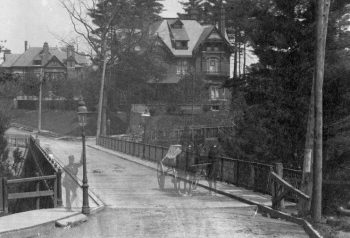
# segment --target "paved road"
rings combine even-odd
[[[302,228],[292,223],[267,218],[255,213],[255,208],[220,195],[211,196],[207,190],[200,189],[191,197],[178,196],[173,190],[170,178],[166,178],[166,188],[163,192],[158,189],[155,171],[104,152],[87,147],[88,175],[90,188],[106,203],[106,209],[102,212],[90,216],[89,221],[79,226],[68,229],[56,229],[48,233],[41,233],[39,237],[183,237],[307,237]],[[40,138],[41,144],[50,147],[55,157],[59,159],[62,164],[66,164],[68,155],[73,154],[80,159],[81,148],[80,142],[62,141],[45,138]],[[78,177],[82,178],[82,171],[78,172]],[[95,142],[91,140],[87,144]]]

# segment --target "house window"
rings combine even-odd
[[[188,47],[187,41],[175,41],[175,48],[178,49],[187,49]]]
[[[178,60],[177,63],[177,74],[186,74],[188,71],[188,61],[186,60]]]
[[[41,60],[34,60],[33,63],[33,65],[41,65]]]
[[[219,99],[220,96],[219,91],[220,90],[218,86],[212,86],[210,89],[210,99],[213,100]]]
[[[207,61],[207,72],[214,73],[218,73],[219,69],[219,60],[216,58],[209,58]]]

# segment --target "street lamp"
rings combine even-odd
[[[145,143],[145,133],[146,131],[145,132],[146,127],[146,123],[147,121],[145,120],[151,116],[147,109],[141,114],[143,125],[143,143]]]
[[[143,158],[145,158],[145,142],[146,144],[145,140],[146,136],[145,138],[146,132],[146,123],[147,121],[145,120],[151,116],[147,109],[145,109],[145,110],[141,115],[143,126],[143,134],[142,141],[144,145],[143,146]]]
[[[41,129],[41,125],[42,109],[42,88],[44,77],[44,73],[42,68],[41,68],[39,73],[36,74],[39,79],[39,98],[38,115],[38,133],[40,133]]]
[[[82,130],[81,132],[82,138],[82,147],[83,171],[83,186],[82,184],[83,192],[83,200],[82,213],[85,214],[89,214],[90,212],[88,196],[88,184],[86,168],[86,157],[85,136],[85,127],[87,123],[87,113],[88,115],[87,108],[83,100],[80,100],[78,104],[78,116],[79,124]]]

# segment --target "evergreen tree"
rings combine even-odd
[[[240,149],[242,156],[248,158],[254,155],[256,159],[273,160],[282,160],[287,164],[299,166],[303,155],[306,125],[313,73],[315,32],[314,34],[315,10],[314,1],[267,0],[251,1],[247,0],[239,12],[233,8],[229,18],[229,24],[234,24],[244,32],[259,59],[259,63],[252,67],[252,71],[247,79],[247,84],[243,84],[244,98],[248,105],[245,110],[243,119],[238,122],[237,139],[232,147]],[[345,78],[349,77],[349,68],[340,62],[349,62],[344,45],[346,33],[341,30],[340,21],[344,14],[344,7],[349,1],[332,1],[328,32],[327,47],[326,72],[324,92],[324,112],[326,125],[348,113],[348,88]],[[235,22],[237,16],[242,16],[244,21]],[[232,0],[228,4],[238,3]]]

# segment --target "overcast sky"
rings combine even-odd
[[[11,53],[22,53],[24,50],[24,43],[25,39],[29,42],[29,46],[42,46],[46,40],[50,46],[61,46],[59,38],[69,38],[72,36],[73,32],[68,15],[61,6],[58,0],[1,0],[0,27],[0,41],[6,40],[5,47],[13,51]],[[178,12],[182,12],[181,6],[178,0],[164,0],[163,3],[165,11],[161,15],[164,17],[176,17]]]

